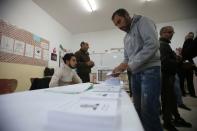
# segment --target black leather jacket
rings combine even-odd
[[[162,74],[171,75],[175,75],[176,71],[177,73],[178,63],[176,59],[176,55],[175,52],[171,49],[170,44],[169,46],[170,41],[164,38],[160,38],[160,54],[161,64],[161,68]]]

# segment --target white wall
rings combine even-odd
[[[46,39],[50,41],[50,52],[52,52],[52,49],[56,47],[58,53],[59,45],[60,44],[69,49],[73,52],[77,51],[80,47],[80,42],[85,41],[89,42],[90,46],[90,53],[93,51],[100,53],[102,53],[106,50],[110,50],[112,48],[123,48],[123,37],[126,34],[118,29],[106,30],[97,32],[93,32],[75,35],[70,34],[64,27],[57,22],[43,10],[38,6],[31,0],[3,0],[6,1],[11,1],[9,4],[9,2],[5,5],[0,2],[0,18],[8,22],[13,25],[15,25],[20,28],[24,29]],[[157,24],[158,30],[163,26],[167,25],[171,25],[175,28],[175,33],[172,42],[172,48],[181,47],[184,40],[185,35],[190,31],[197,32],[197,19],[190,19],[188,20],[176,21],[164,23]],[[117,65],[117,63],[121,62],[122,58],[120,53],[113,53],[109,54],[99,55],[101,54],[91,55],[92,59],[96,62],[96,66],[104,66],[113,67]],[[58,62],[49,61],[49,66],[54,67],[58,66]],[[40,75],[41,77],[43,69],[40,69]],[[32,76],[32,72],[31,71],[28,76]],[[25,80],[21,80],[21,83],[24,83]],[[115,54],[118,58],[113,58]],[[4,73],[1,77],[5,77]],[[29,81],[29,79],[25,81]]]
[[[123,40],[125,33],[116,29],[112,29],[114,30],[107,30],[103,31],[80,34],[72,36],[73,43],[71,49],[74,53],[77,50],[79,50],[81,41],[87,41],[89,44],[89,50],[91,59],[95,62],[95,66],[92,70],[92,72],[96,72],[98,68],[104,68],[111,69],[115,66],[119,64],[122,60],[123,58],[121,54],[120,53],[116,54],[117,53],[113,53],[107,54],[109,53],[103,54],[106,51],[104,50],[109,50],[112,48],[123,48]],[[92,51],[94,51],[97,53],[103,53],[101,54],[92,54]],[[115,54],[115,58],[114,56]]]
[[[0,18],[16,26],[31,32],[50,41],[50,51],[51,53],[53,48],[59,49],[59,44],[60,44],[74,52],[80,48],[80,42],[85,41],[89,42],[90,46],[89,52],[95,51],[96,52],[103,52],[112,48],[119,48],[123,47],[123,38],[125,33],[119,30],[120,29],[106,30],[97,32],[93,32],[75,35],[72,36],[64,27],[57,22],[43,10],[33,2],[30,0],[8,0],[7,4],[2,6],[0,9]],[[182,45],[185,36],[188,32],[192,31],[196,33],[197,31],[197,19],[192,19],[188,20],[176,21],[164,23],[157,24],[158,30],[165,25],[171,25],[175,28],[175,33],[171,44],[173,49]],[[49,66],[54,67],[58,65],[58,60],[57,62],[49,61]]]
[[[43,10],[38,6],[31,0],[0,0],[0,19],[2,19],[7,22],[20,28],[30,32],[43,38],[49,41],[50,43],[50,47],[49,52],[50,54],[51,53],[53,48],[56,48],[58,54],[59,44],[61,44],[65,47],[68,47],[71,42],[71,34],[61,25],[57,22]],[[18,82],[16,91],[20,91],[29,90],[29,89],[31,85],[30,78],[43,77],[43,75],[44,67],[38,66],[19,64],[10,63],[6,63],[0,62],[0,78],[7,79],[16,79]],[[49,59],[49,67],[56,67],[60,64],[59,63],[58,61],[50,61]],[[4,3],[1,2],[4,1]]]
[[[56,48],[58,54],[59,44],[61,44],[65,47],[68,47],[71,42],[71,34],[61,25],[57,22],[43,10],[32,1],[30,0],[8,0],[5,4],[5,2],[1,5],[0,6],[0,19],[4,19],[3,20],[8,22],[13,25],[15,25],[20,28],[24,29],[49,41],[50,43],[50,50],[49,50],[51,53],[53,48]],[[52,67],[58,66],[58,60],[57,62],[51,61],[49,61],[49,66]]]
[[[107,49],[119,47],[123,47],[123,38],[125,33],[118,29],[114,29],[112,30],[108,30],[104,31],[94,32],[87,33],[75,35],[72,36],[72,50],[77,50],[80,46],[80,42],[83,41],[88,41],[90,44],[90,51],[95,50],[93,51],[100,52],[104,52],[105,49]],[[172,40],[172,48],[175,49],[175,47],[183,46],[182,45],[186,34],[191,31],[197,34],[197,19],[190,19],[188,20],[176,21],[165,23],[156,24],[157,26],[158,34],[161,27],[164,26],[170,25],[174,27],[175,33]]]
[[[123,47],[123,42],[124,34],[126,34],[118,29],[114,29],[112,30],[108,30],[104,31],[94,32],[87,33],[75,35],[72,36],[72,50],[74,51],[79,49],[81,40],[82,41],[86,41],[90,43],[90,47],[89,52],[91,53],[92,51],[99,52],[104,52],[107,48],[107,50],[111,48],[118,48]],[[161,27],[164,26],[170,25],[174,27],[175,32],[174,36],[172,40],[172,44],[171,45],[173,49],[174,49],[181,46],[181,48],[186,34],[191,31],[195,33],[196,35],[197,31],[197,19],[188,19],[190,20],[175,21],[166,23],[162,23],[158,24],[157,25],[158,34]],[[117,62],[121,62],[121,57],[117,57],[116,59],[113,58],[114,54],[104,54],[107,56],[101,55],[91,55],[93,60],[96,62],[96,65],[101,66],[107,66],[112,67],[117,65]],[[119,54],[117,53],[118,55],[116,56],[119,56]]]
[[[188,20],[176,21],[165,23],[163,23],[157,24],[158,33],[159,31],[162,28],[160,27],[171,25],[169,26],[173,26],[174,28],[175,33],[172,39],[171,44],[172,49],[176,49],[178,47],[182,47],[183,45],[184,40],[186,35],[187,35],[188,32],[194,32],[196,37],[197,33],[197,19],[190,19]]]
[[[125,34],[124,32],[117,30],[119,29],[114,29],[112,30],[108,30],[96,32],[85,33],[83,34],[73,35],[72,38],[73,41],[71,42],[73,43],[71,49],[74,51],[78,50],[80,47],[80,45],[81,41],[85,41],[89,42],[89,46],[90,46],[89,50],[90,52],[92,51],[99,52],[103,52],[112,48],[119,48],[123,47],[123,38]]]

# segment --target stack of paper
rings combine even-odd
[[[70,103],[70,104],[66,103],[53,110],[49,112],[48,113],[48,120],[46,128],[47,131],[118,131],[120,126],[120,115],[118,111],[118,102],[115,100],[108,101],[102,100],[93,100],[79,99],[78,101]]]
[[[116,93],[120,93],[121,89],[121,86],[109,85],[101,84],[97,84],[99,85],[94,85],[94,88],[89,91],[96,92],[108,92],[111,93],[109,92],[113,93],[111,92]]]
[[[120,97],[120,93],[115,93],[117,92],[113,93],[115,92],[111,93],[113,92],[98,92],[88,91],[90,92],[86,92],[82,95],[81,96],[80,98],[83,99],[96,99],[111,100],[118,100]]]
[[[71,85],[63,86],[52,88],[46,89],[45,91],[57,93],[70,94],[78,94],[86,91],[92,88],[93,86],[93,84],[91,83],[79,83],[81,84],[77,84]]]
[[[104,81],[103,84],[110,85],[120,86],[120,80],[116,77],[110,77]]]

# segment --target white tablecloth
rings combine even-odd
[[[80,96],[76,94],[67,94],[55,93],[46,91],[46,89],[45,89],[40,90],[28,91],[16,93],[4,95],[0,95],[0,131],[46,131],[46,128],[45,128],[47,120],[47,112],[53,108],[57,105],[62,103],[69,98],[70,99],[74,99]],[[143,131],[143,129],[141,123],[132,103],[129,97],[126,92],[122,89],[120,98],[121,102],[120,106],[121,116],[121,131]]]

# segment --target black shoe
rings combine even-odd
[[[191,97],[196,98],[197,98],[197,96],[195,95],[191,95]]]
[[[185,105],[186,104],[180,104],[182,105],[178,105],[178,107],[186,110],[190,111],[192,110]]]
[[[192,124],[188,122],[187,122],[182,118],[177,118],[179,119],[176,118],[173,122],[176,127],[186,127],[191,128],[192,126]]]
[[[165,122],[163,125],[163,126],[166,130],[171,131],[178,131],[178,129],[176,129],[176,127],[170,123],[166,124]]]

